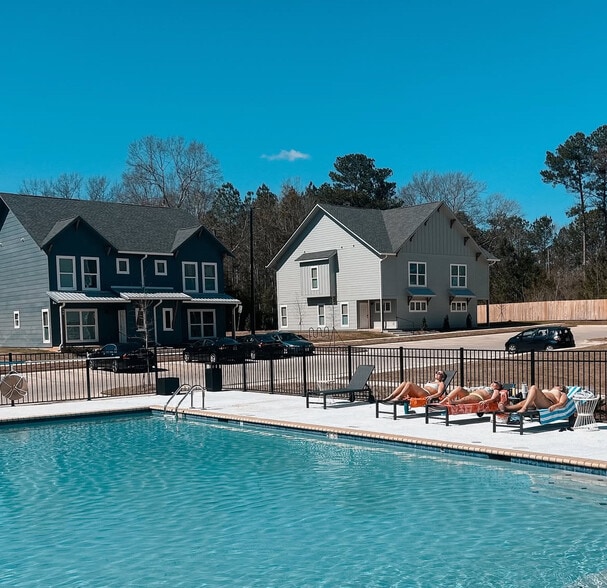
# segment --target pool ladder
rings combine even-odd
[[[203,386],[196,384],[197,385],[182,384],[178,389],[174,391],[166,403],[164,407],[163,415],[166,416],[168,407],[172,400],[179,394],[184,393],[184,396],[179,400],[178,404],[174,407],[175,413],[175,420],[178,420],[178,409],[186,398],[190,395],[191,403],[191,408],[194,408],[194,392],[199,391],[202,393],[202,404],[201,409],[205,410],[205,389]]]

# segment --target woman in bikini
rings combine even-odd
[[[425,398],[430,401],[435,398],[439,398],[445,393],[445,372],[441,370],[437,370],[434,375],[434,381],[426,383],[422,386],[409,381],[401,383],[383,402],[399,402],[414,398]]]
[[[500,410],[507,412],[518,412],[523,413],[531,408],[540,409],[547,409],[551,411],[561,408],[566,404],[568,399],[566,386],[555,386],[549,390],[540,390],[537,386],[533,385],[529,387],[526,399],[518,403],[508,406],[500,406]]]
[[[450,404],[454,405],[463,404],[474,404],[478,403],[484,406],[487,403],[498,400],[507,391],[502,388],[502,384],[497,381],[492,381],[489,387],[466,388],[459,386],[449,393],[445,399],[441,401],[441,404]]]

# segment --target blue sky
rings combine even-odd
[[[520,203],[523,215],[531,221],[547,213],[559,224],[567,223],[565,212],[575,200],[562,189],[543,184],[539,174],[547,154],[577,131],[588,133],[607,122],[607,46],[604,41],[607,4],[602,0],[452,1],[374,0],[198,0],[106,0],[102,2],[24,0],[3,2],[0,8],[0,191],[17,192],[24,179],[52,179],[63,173],[104,176],[116,181],[124,170],[128,145],[150,134],[162,138],[177,136],[202,142],[219,161],[224,178],[244,194],[264,183],[278,193],[283,181],[325,183],[337,156],[360,152],[375,160],[376,167],[389,167],[398,186],[406,184],[417,171],[462,172],[487,185],[486,196],[497,193]]]

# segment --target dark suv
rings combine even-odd
[[[505,344],[505,349],[510,353],[516,353],[534,350],[544,350],[549,351],[560,348],[575,347],[575,342],[573,334],[569,327],[555,325],[557,326],[539,326],[525,330],[507,340]]]

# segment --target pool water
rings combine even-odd
[[[2,427],[0,450],[0,586],[132,586],[379,587],[564,586],[582,578],[602,577],[607,561],[604,527],[607,510],[607,485],[603,479],[551,470],[388,446],[346,442],[249,427],[229,426],[151,417],[85,419]]]

